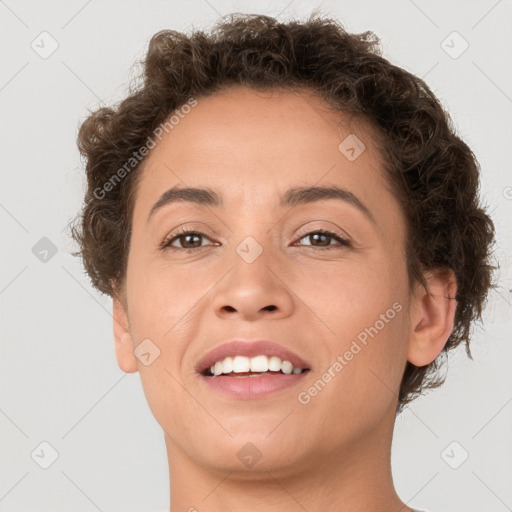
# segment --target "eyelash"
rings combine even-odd
[[[208,238],[205,234],[197,231],[185,228],[175,233],[174,233],[172,237],[166,238],[160,245],[160,249],[165,251],[168,250],[181,250],[190,253],[202,250],[206,246],[202,246],[193,248],[186,248],[172,247],[171,244],[176,240],[182,237],[190,234],[197,235],[201,237]],[[306,237],[316,234],[321,234],[329,237],[339,242],[340,246],[336,246],[320,247],[312,246],[319,250],[331,250],[342,247],[350,247],[352,246],[351,242],[330,231],[323,229],[319,229],[308,232],[301,236],[300,240]]]

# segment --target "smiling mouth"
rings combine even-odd
[[[276,356],[268,357],[264,355],[259,355],[254,357],[238,356],[233,357],[229,356],[217,362],[202,372],[202,376],[211,377],[259,377],[275,375],[298,375],[309,371],[309,368],[296,367],[289,361],[283,360]]]
[[[283,371],[277,371],[255,372],[241,372],[239,373],[231,372],[227,374],[215,375],[209,369],[203,373],[204,376],[211,377],[235,377],[233,378],[242,377],[258,377],[274,375],[291,375],[281,372]],[[308,369],[300,369],[302,370],[292,373],[295,374],[300,374],[311,371]]]

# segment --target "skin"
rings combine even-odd
[[[312,92],[285,91],[259,92],[243,87],[234,87],[199,100],[197,105],[151,151],[144,164],[133,211],[133,227],[126,278],[113,304],[115,348],[119,367],[126,372],[139,371],[148,404],[164,432],[170,475],[171,511],[320,511],[373,512],[410,511],[395,492],[390,467],[391,445],[399,387],[407,360],[420,367],[433,361],[442,349],[453,328],[456,286],[453,274],[426,273],[431,293],[418,286],[410,293],[404,256],[405,225],[400,206],[388,188],[371,127],[332,110]],[[296,352],[312,366],[302,384],[256,400],[227,399],[206,387],[193,366],[212,348],[236,337],[273,340]],[[296,394],[309,388],[345,352],[364,329],[373,325],[396,301],[403,307],[308,404],[300,404]],[[277,198],[290,187],[334,185],[350,190],[373,213],[375,224],[351,204],[333,199],[282,209]],[[184,201],[160,208],[147,223],[148,214],[162,193],[175,185],[209,187],[223,195],[224,208],[206,207]],[[206,236],[191,241],[202,250],[187,254],[187,238],[174,241],[175,251],[163,251],[158,246],[181,225],[201,232]],[[350,161],[337,149],[341,141],[354,132],[367,148],[356,160]],[[236,247],[249,235],[262,246],[263,253],[250,265],[236,253]],[[161,353],[148,367],[134,356],[134,347],[148,337]],[[262,458],[252,467],[246,467],[236,455],[249,441],[257,448]],[[323,227],[351,241],[352,247],[340,246],[335,239],[316,240],[307,234]]]

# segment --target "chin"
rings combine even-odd
[[[259,472],[263,478],[268,479],[268,472],[287,474],[291,468],[296,468],[301,465],[308,456],[303,449],[306,444],[303,438],[290,437],[284,429],[280,434],[276,432],[267,435],[273,429],[268,430],[264,433],[252,433],[249,428],[244,433],[234,434],[232,438],[227,434],[220,439],[216,437],[205,442],[204,438],[199,441],[194,450],[195,454],[194,459],[204,466],[216,471],[236,473],[241,478],[249,478],[254,479]]]

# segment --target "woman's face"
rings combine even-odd
[[[389,433],[393,423],[398,390],[407,358],[409,297],[404,248],[405,224],[397,202],[384,183],[382,166],[369,129],[327,109],[323,101],[310,93],[260,92],[238,87],[199,100],[151,151],[145,163],[136,197],[124,299],[133,345],[143,343],[132,363],[138,368],[150,408],[164,430],[170,451],[184,454],[202,466],[225,471],[272,470],[275,475],[325,461],[330,457],[347,457],[382,432]],[[290,351],[298,358],[291,362],[309,371],[252,377],[235,373],[213,376],[202,374],[204,364],[232,356],[283,356],[272,365],[294,357],[279,351]],[[220,204],[180,199],[152,208],[173,187],[207,189],[219,197]],[[300,187],[338,188],[346,192],[325,196],[318,192],[291,193]],[[208,358],[210,351],[235,340],[242,343]],[[244,353],[253,340],[267,340],[278,345],[262,345]],[[179,236],[183,228],[200,234]],[[254,365],[269,363],[270,359],[259,357]],[[240,372],[248,360],[237,358]],[[229,371],[229,361],[216,367]]]

